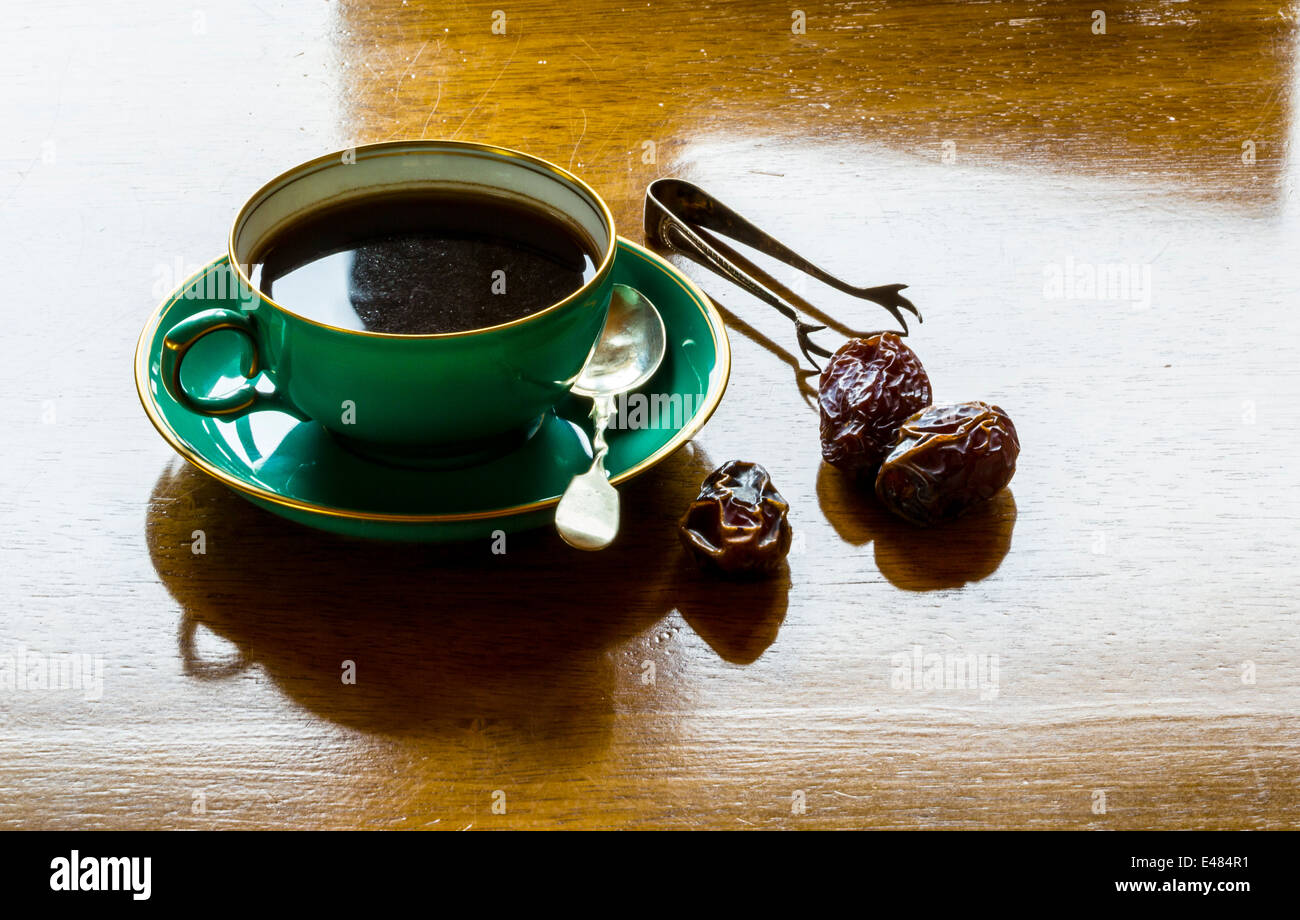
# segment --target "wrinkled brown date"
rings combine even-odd
[[[932,392],[928,375],[915,353],[894,334],[885,333],[864,339],[850,339],[832,356],[820,378],[819,397],[822,456],[829,463],[842,470],[874,476],[904,420],[932,402]]]
[[[760,575],[774,572],[790,549],[792,533],[787,517],[788,504],[773,486],[769,474],[762,465],[741,461],[730,461],[714,471],[705,480],[698,495],[679,525],[680,540],[704,567],[713,567],[729,575]]]
[[[1020,448],[1017,432],[1010,418],[1000,408],[979,401],[947,406],[932,406],[908,418],[900,428],[896,442],[883,461],[876,480],[875,491],[881,502],[897,515],[922,527],[955,518],[998,493],[1013,477]]]

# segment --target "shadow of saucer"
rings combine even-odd
[[[177,462],[162,473],[152,493],[145,536],[154,568],[183,609],[179,646],[186,672],[201,679],[222,679],[256,664],[294,701],[320,716],[363,731],[398,735],[463,729],[466,724],[497,724],[533,734],[590,735],[595,724],[610,721],[614,672],[607,650],[640,634],[671,610],[668,597],[680,558],[671,513],[686,506],[703,476],[691,451],[685,449],[624,489],[624,529],[618,541],[602,554],[573,551],[547,530],[508,535],[505,554],[493,554],[490,540],[448,545],[382,543],[344,538],[294,525],[255,507],[188,465]],[[199,659],[195,634],[201,626],[235,644],[238,654],[219,664]],[[341,681],[345,661],[355,662],[356,684]]]
[[[602,553],[583,553],[565,546],[549,528],[507,536],[505,554],[493,554],[491,540],[448,545],[385,543],[345,538],[291,524],[256,507],[179,460],[163,471],[151,496],[145,531],[152,565],[183,611],[178,638],[183,668],[194,679],[222,681],[256,666],[298,705],[324,719],[368,733],[397,736],[490,732],[569,752],[583,762],[593,746],[607,745],[613,719],[617,656],[609,651],[645,632],[677,606],[690,610],[705,639],[729,660],[755,659],[771,640],[737,638],[742,631],[704,612],[715,604],[727,610],[732,596],[682,574],[688,561],[675,533],[676,521],[711,468],[703,452],[690,445],[623,488],[623,530],[614,545]],[[201,628],[232,642],[237,651],[217,662],[202,658]],[[355,666],[356,683],[343,682],[346,661]]]
[[[868,486],[824,463],[818,473],[817,493],[820,506],[838,535],[845,541],[860,547],[873,542],[875,562],[882,575],[896,586],[913,592],[954,588],[986,578],[997,570],[1010,549],[1017,511],[1013,494],[1008,488],[958,520],[932,528],[920,528],[898,518],[881,506]]]

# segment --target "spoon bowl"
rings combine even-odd
[[[633,288],[620,284],[614,284],[608,318],[595,350],[571,392],[592,399],[602,396],[615,396],[635,389],[649,380],[662,362],[666,349],[666,332],[662,317],[649,299]]]

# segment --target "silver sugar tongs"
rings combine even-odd
[[[910,311],[921,322],[921,315],[913,304],[899,293],[908,285],[896,284],[855,288],[808,261],[694,184],[681,179],[665,178],[652,182],[647,188],[645,207],[645,230],[647,239],[688,257],[728,279],[770,305],[794,322],[798,341],[804,355],[815,368],[821,370],[813,355],[828,357],[833,353],[811,341],[810,334],[828,327],[805,322],[794,307],[731,262],[710,245],[695,229],[704,229],[743,243],[802,272],[844,293],[873,302],[886,309],[902,326],[901,336],[909,333],[902,310]]]

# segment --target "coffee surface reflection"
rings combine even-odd
[[[428,191],[373,196],[318,210],[275,234],[254,258],[253,281],[262,292],[282,306],[309,319],[347,329],[394,334],[455,333],[515,321],[566,299],[595,275],[597,248],[576,225],[526,203],[498,196]]]

